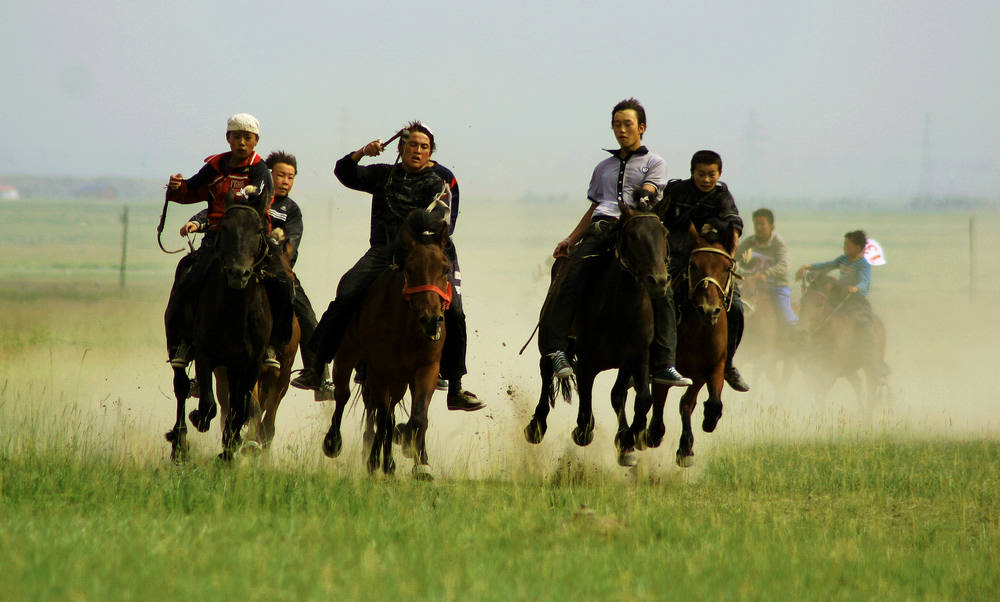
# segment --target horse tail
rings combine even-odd
[[[542,387],[541,400],[549,403],[550,407],[554,407],[557,393],[567,404],[571,403],[573,390],[576,386],[575,375],[565,379],[556,378],[550,359],[544,355],[540,358],[540,372],[542,383]]]
[[[575,376],[570,376],[569,378],[563,379],[558,379],[559,381],[557,385],[562,399],[569,405],[572,401],[572,393],[576,386],[576,380]],[[554,399],[553,404],[554,406]]]

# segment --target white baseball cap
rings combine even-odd
[[[227,132],[240,131],[246,131],[260,136],[260,125],[258,120],[253,116],[247,113],[239,113],[230,117],[227,121]]]

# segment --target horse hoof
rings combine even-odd
[[[704,405],[704,417],[702,427],[704,432],[709,433],[714,431],[722,415],[722,404],[706,402]]]
[[[262,445],[256,441],[248,440],[243,442],[239,450],[242,455],[249,456],[255,456],[260,455],[263,451]]]
[[[620,451],[635,449],[635,438],[630,431],[626,429],[617,433],[615,437],[615,441],[616,449]]]
[[[694,461],[693,455],[684,455],[678,452],[676,456],[676,463],[679,467],[684,468],[688,468],[693,466],[695,462]]]
[[[199,432],[206,432],[210,429],[211,421],[215,416],[216,412],[214,405],[210,412],[203,414],[200,408],[190,411],[189,418],[192,423]]]
[[[638,463],[638,455],[633,449],[628,451],[620,451],[618,458],[618,464],[623,467],[635,467]]]
[[[575,427],[572,432],[572,438],[575,444],[579,446],[584,447],[588,445],[593,441],[594,433],[593,429],[584,430],[579,427]]]
[[[665,433],[661,431],[647,429],[641,434],[640,438],[644,446],[651,448],[658,448],[661,444]]]
[[[524,429],[524,434],[527,441],[533,444],[538,444],[543,440],[546,429],[544,425],[533,419]]]
[[[434,475],[432,470],[428,464],[415,464],[413,468],[412,475],[415,480],[424,481],[434,481]]]
[[[384,473],[387,475],[392,475],[395,473],[396,465],[394,459],[390,458],[383,468]]]
[[[329,432],[325,437],[323,443],[323,451],[326,456],[330,458],[336,458],[340,454],[342,447],[342,438],[339,432]]]

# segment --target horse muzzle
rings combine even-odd
[[[667,294],[670,283],[670,278],[668,274],[650,274],[646,276],[644,283],[648,294],[653,298],[657,299],[662,298]]]
[[[421,330],[426,338],[432,341],[437,341],[441,338],[444,319],[443,311],[433,315],[428,315],[420,316],[419,321]]]
[[[246,288],[252,275],[252,270],[248,268],[233,267],[231,266],[224,269],[225,276],[228,287],[234,290],[242,290]]]
[[[720,305],[708,304],[698,304],[697,306],[699,318],[708,326],[715,326],[717,323],[722,312],[722,308]]]

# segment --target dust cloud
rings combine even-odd
[[[871,409],[858,401],[849,385],[841,380],[821,402],[801,372],[782,387],[748,367],[744,372],[753,389],[745,395],[724,389],[725,413],[714,435],[695,431],[695,457],[701,467],[715,446],[757,441],[864,436],[994,438],[999,432],[994,345],[1000,334],[1000,321],[990,302],[996,295],[1000,260],[977,253],[975,298],[970,300],[968,215],[829,214],[779,213],[777,228],[789,244],[793,265],[836,257],[845,231],[864,227],[884,245],[889,263],[874,270],[872,304],[887,324],[891,398],[886,404]],[[534,206],[497,201],[466,200],[455,238],[459,253],[469,334],[467,387],[489,404],[485,410],[469,413],[447,411],[443,392],[437,393],[431,406],[428,451],[433,469],[446,478],[528,479],[551,474],[568,464],[586,465],[626,479],[625,470],[617,467],[613,442],[615,419],[608,402],[613,373],[602,373],[595,383],[594,404],[597,427],[593,444],[576,448],[570,437],[577,407],[559,402],[551,413],[547,435],[540,445],[527,444],[522,433],[538,401],[538,349],[534,339],[521,356],[517,354],[533,330],[547,288],[551,249],[571,230],[581,212],[576,204]],[[5,393],[7,415],[16,405],[21,426],[52,433],[52,445],[68,441],[160,462],[169,457],[169,446],[163,437],[175,418],[170,373],[162,346],[162,306],[153,305],[127,324],[126,331],[109,333],[110,343],[40,359],[35,352],[3,368],[13,389]],[[308,223],[297,272],[319,315],[333,296],[339,277],[367,247],[368,203],[357,200],[316,212]],[[337,460],[323,458],[320,445],[332,412],[332,402],[315,403],[310,393],[291,389],[278,414],[276,437],[267,461],[281,465],[318,467],[342,473],[362,473],[360,403],[344,417],[344,451]],[[664,445],[640,453],[641,469],[681,479],[673,461],[680,430],[675,390],[668,399]],[[190,433],[194,457],[214,455],[221,446],[217,420],[208,434]],[[996,231],[1000,216],[978,216],[978,232]],[[396,452],[400,472],[408,471],[410,462]],[[115,311],[98,303],[94,312]],[[737,366],[750,363],[738,353]],[[164,302],[170,282],[163,282]]]

